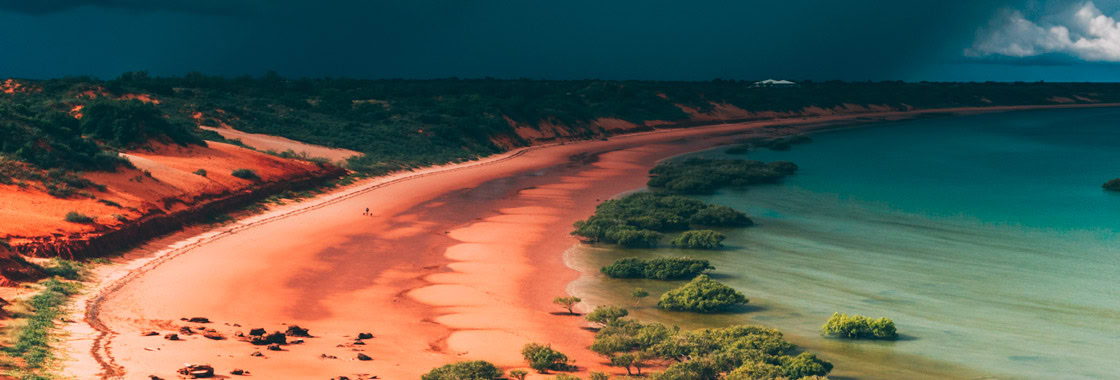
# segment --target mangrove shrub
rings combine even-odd
[[[722,247],[722,242],[726,237],[721,233],[710,230],[690,230],[681,234],[672,241],[672,246],[680,248],[707,249],[714,249]]]
[[[421,380],[490,380],[502,378],[503,371],[491,363],[479,360],[477,361],[466,361],[449,364],[436,368],[421,376]]]
[[[572,234],[593,242],[614,243],[626,247],[652,247],[656,245],[664,232],[687,230],[692,225],[700,225],[714,227],[747,226],[753,224],[746,215],[725,206],[714,205],[680,196],[650,193],[637,193],[615,200],[609,200],[599,205],[593,215],[586,220],[576,222]]]
[[[708,275],[701,275],[688,283],[678,288],[669,291],[662,295],[658,303],[658,307],[669,310],[708,313],[722,311],[732,306],[749,303],[748,299],[741,293],[730,287],[713,280]]]
[[[1102,188],[1113,191],[1120,191],[1120,178],[1116,178],[1108,181],[1102,185]]]
[[[646,185],[656,191],[678,194],[709,194],[722,187],[742,187],[756,184],[776,182],[786,176],[794,174],[798,169],[796,165],[790,162],[782,161],[767,163],[750,160],[732,160],[697,158],[690,158],[685,160],[664,162],[650,170],[651,177]]]
[[[664,257],[646,260],[635,258],[626,258],[620,259],[609,265],[601,268],[601,273],[614,278],[642,278],[662,280],[683,279],[689,279],[715,269],[708,260],[685,257]]]
[[[550,370],[561,371],[570,369],[567,356],[560,352],[552,349],[550,345],[543,345],[536,343],[529,343],[523,346],[522,353],[523,357],[532,369],[536,370],[542,374]]]
[[[851,315],[834,313],[825,324],[821,327],[821,334],[827,336],[831,336],[849,339],[886,339],[890,340],[897,339],[898,335],[893,321],[885,317],[874,319],[858,315]]]

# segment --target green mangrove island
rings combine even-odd
[[[890,319],[885,317],[874,319],[858,315],[851,315],[834,313],[821,329],[821,334],[825,336],[829,336],[847,339],[868,339],[891,340],[897,339],[898,335],[894,322]]]
[[[796,172],[799,168],[794,163],[786,161],[766,162],[747,160],[731,160],[696,158],[689,158],[684,160],[665,162],[651,169],[647,185],[652,191],[676,194],[710,194],[720,187],[741,187],[765,183],[773,183]]]
[[[608,200],[599,205],[593,215],[586,220],[576,222],[572,234],[583,238],[590,242],[612,243],[631,248],[656,247],[665,232],[684,231],[693,226],[718,227],[730,227],[749,226],[754,223],[744,214],[729,207],[711,204],[681,196],[652,193],[638,193],[614,200]]]
[[[700,275],[682,286],[664,293],[657,304],[659,308],[676,311],[686,311],[704,313],[711,313],[724,311],[734,306],[748,303],[749,301],[743,294],[728,286],[711,279],[708,275]]]
[[[1120,191],[1120,178],[1116,178],[1108,181],[1101,186],[1106,190],[1113,191]]]
[[[690,279],[715,269],[708,260],[685,257],[665,257],[646,260],[635,258],[626,258],[620,259],[600,270],[603,274],[613,278],[641,278],[661,280],[667,280]]]

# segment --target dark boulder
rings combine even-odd
[[[186,367],[182,368],[177,371],[180,375],[190,379],[199,378],[212,378],[214,375],[214,370],[212,366],[204,364],[199,364],[197,365],[187,365]]]
[[[287,336],[298,337],[311,337],[308,329],[302,328],[297,325],[293,325],[288,327],[285,333]]]

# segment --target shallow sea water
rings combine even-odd
[[[571,288],[591,304],[627,304],[639,320],[667,322],[689,328],[750,322],[780,329],[793,341],[834,361],[834,378],[1115,378],[1120,352],[1120,195],[1103,191],[1099,184],[1120,175],[1120,109],[1083,109],[1016,112],[898,122],[814,134],[814,142],[783,152],[759,151],[733,157],[718,149],[693,154],[702,156],[794,161],[802,171],[780,184],[725,191],[698,198],[746,211],[759,225],[727,231],[726,249],[712,252],[672,249],[634,250],[578,245],[567,253],[569,264],[585,273]],[[713,276],[747,294],[750,306],[734,313],[714,315],[665,312],[655,309],[656,296],[682,282],[608,279],[598,274],[598,268],[622,257],[651,257],[662,255],[687,255],[710,259],[717,268]],[[820,337],[816,331],[834,311],[893,318],[904,338],[893,342],[849,342]],[[634,287],[644,287],[654,294],[637,306],[629,295]]]

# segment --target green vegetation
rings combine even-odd
[[[662,280],[689,279],[715,269],[708,260],[685,257],[663,257],[645,260],[635,258],[626,258],[620,259],[600,269],[602,273],[612,278],[642,278]]]
[[[29,165],[30,172],[59,168],[67,171],[110,170],[129,163],[117,155],[117,150],[143,148],[150,140],[181,144],[203,144],[205,140],[241,144],[197,127],[226,125],[242,131],[275,135],[322,146],[350,149],[364,154],[348,161],[347,167],[365,175],[478,158],[529,143],[515,132],[515,125],[539,129],[545,122],[572,127],[577,137],[598,137],[598,132],[589,127],[599,118],[615,118],[639,124],[653,120],[680,122],[673,127],[698,126],[677,104],[708,112],[720,103],[751,111],[802,112],[806,107],[843,108],[845,104],[889,106],[896,109],[1051,104],[1050,97],[1089,98],[1101,102],[1120,102],[1120,86],[1106,83],[936,83],[804,81],[794,88],[754,88],[751,81],[720,80],[699,82],[574,80],[566,81],[474,79],[403,80],[311,79],[285,79],[274,73],[228,78],[191,73],[181,77],[153,77],[144,72],[131,72],[109,81],[86,77],[19,81],[31,91],[0,95],[0,156]],[[623,233],[635,244],[647,244],[655,237],[647,233]],[[158,104],[130,99],[143,94],[159,100]],[[13,178],[0,175],[0,183],[14,182]],[[783,141],[767,142],[780,150]]]
[[[641,300],[649,296],[651,294],[643,288],[636,288],[631,292],[631,297],[635,299],[635,306],[638,306],[640,304]]]
[[[743,227],[753,225],[753,221],[748,218],[745,214],[726,206],[712,204],[707,207],[699,210],[689,218],[689,223],[693,225],[704,226],[730,226]]]
[[[726,236],[718,232],[710,230],[689,230],[681,234],[670,243],[675,247],[681,248],[702,249],[714,249],[722,247],[722,241],[725,240]]]
[[[564,308],[568,311],[568,314],[574,315],[576,314],[573,310],[574,305],[582,301],[579,297],[569,296],[565,296],[563,297],[558,297],[554,298],[553,303],[560,306]]]
[[[436,368],[421,376],[421,380],[492,380],[502,378],[503,371],[493,364],[485,361],[477,360],[479,361],[466,361],[449,364]]]
[[[522,350],[523,357],[531,368],[541,373],[547,373],[547,371],[566,371],[572,369],[568,362],[568,357],[564,354],[552,349],[550,345],[543,345],[535,343],[529,343],[524,346]]]
[[[238,139],[229,139],[216,132],[212,130],[202,129],[197,129],[195,132],[199,137],[207,141],[211,141],[225,143],[250,149],[254,149],[245,144],[242,140]]]
[[[1116,178],[1108,181],[1102,185],[1102,188],[1112,191],[1120,191],[1120,178]]]
[[[207,171],[204,169],[199,169],[195,171],[192,173],[200,176],[205,177],[207,176]]]
[[[667,292],[662,295],[658,303],[658,307],[668,310],[710,313],[723,311],[733,306],[748,303],[748,299],[741,293],[730,287],[716,281],[705,275],[701,275],[688,283]]]
[[[74,261],[58,258],[54,258],[52,261],[53,265],[48,267],[39,267],[43,272],[52,277],[57,276],[69,280],[79,280],[82,276],[85,269],[82,264]]]
[[[746,215],[724,206],[713,205],[681,196],[650,193],[639,193],[629,195],[620,199],[606,201],[597,206],[596,212],[588,220],[575,222],[572,234],[582,237],[592,242],[614,243],[624,247],[654,247],[660,239],[662,232],[687,230],[691,225],[718,226],[745,226],[753,224]]]
[[[204,145],[204,141],[197,135],[192,132],[192,127],[185,121],[163,117],[163,113],[157,106],[137,100],[128,100],[122,101],[99,98],[86,104],[82,110],[83,116],[80,120],[80,129],[82,133],[109,145],[124,148],[132,148],[147,144],[150,140],[167,143]]]
[[[254,171],[250,169],[246,169],[242,168],[243,169],[237,169],[232,171],[231,175],[238,178],[254,181],[260,180],[261,179],[258,174]]]
[[[29,165],[20,169],[35,172],[48,169],[83,170],[112,170],[128,161],[121,158],[109,147],[100,145],[94,139],[86,137],[78,120],[57,109],[52,100],[8,96],[0,105],[0,156]],[[7,172],[12,164],[2,164]],[[11,173],[4,173],[11,178]]]
[[[893,321],[885,317],[874,319],[858,315],[849,316],[846,314],[834,313],[825,324],[821,327],[821,334],[825,336],[830,336],[848,339],[870,339],[893,340],[898,338],[897,330]]]
[[[670,328],[658,323],[643,324],[635,321],[620,319],[599,330],[591,347],[593,351],[609,359],[612,365],[625,368],[629,374],[641,374],[641,368],[654,364],[667,365],[664,372],[652,375],[652,379],[665,380],[769,379],[785,378],[796,379],[806,376],[825,376],[832,370],[832,363],[821,360],[811,353],[797,353],[797,347],[783,339],[782,334],[776,330],[755,326],[740,325],[721,328],[703,329],[684,332],[675,327]]]
[[[93,218],[87,215],[74,211],[70,211],[64,217],[67,222],[83,224],[89,224],[94,222]]]
[[[599,306],[585,317],[587,321],[605,326],[629,315],[629,313],[627,309],[612,305],[602,305],[604,306]]]
[[[739,154],[745,154],[749,152],[753,149],[762,148],[766,148],[776,151],[787,151],[791,149],[793,145],[804,144],[812,141],[811,137],[801,134],[795,135],[774,137],[756,138],[748,140],[742,144],[734,146],[725,150],[725,153],[734,155]]]
[[[40,170],[28,164],[23,163],[0,156],[0,184],[13,184],[22,187],[27,187],[37,183],[42,190],[55,197],[66,198],[78,194],[88,197],[93,197],[86,189],[91,189],[104,192],[105,187],[63,169],[57,168],[46,170]]]
[[[747,160],[725,160],[698,158],[690,158],[685,160],[664,162],[650,170],[651,177],[646,185],[655,191],[677,194],[709,194],[722,187],[741,187],[764,183],[772,183],[796,172],[798,168],[792,162],[781,161],[769,163]]]
[[[12,345],[2,349],[9,356],[21,358],[23,362],[21,368],[14,373],[25,379],[42,379],[51,378],[44,366],[54,359],[52,349],[56,339],[51,336],[56,322],[63,313],[62,308],[71,296],[77,292],[77,285],[61,281],[56,278],[52,278],[39,283],[44,288],[26,302],[31,314],[28,317],[25,325],[16,327],[15,340]]]
[[[518,380],[524,380],[527,376],[529,374],[528,371],[522,370],[520,369],[510,370],[509,376],[511,379]]]

